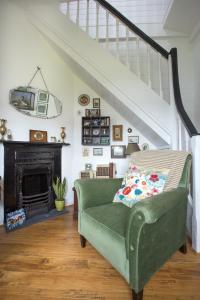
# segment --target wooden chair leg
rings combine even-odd
[[[86,240],[84,236],[80,235],[80,243],[82,248],[84,248],[86,245]]]
[[[132,289],[132,300],[143,300],[143,290],[141,290],[141,291],[137,293]]]
[[[184,254],[188,253],[187,252],[187,247],[186,243],[182,245],[179,249],[180,252]]]

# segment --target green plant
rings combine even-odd
[[[62,179],[64,180],[62,182],[58,176],[55,181],[53,181],[52,185],[57,198],[56,200],[58,200],[62,201],[64,199],[64,195],[65,195],[67,189],[67,185],[66,178]]]

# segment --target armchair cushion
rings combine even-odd
[[[120,188],[115,195],[113,202],[120,202],[124,204],[129,207],[131,207],[139,201],[144,199],[158,194],[162,192],[166,181],[169,170],[167,169],[160,170],[148,169],[144,169],[137,167],[139,168],[132,168],[133,172],[129,171],[127,175],[126,174],[124,178],[122,184]]]
[[[116,268],[126,279],[129,283],[129,269],[128,260],[126,256],[126,245],[125,240],[129,217],[131,210],[127,207],[119,203],[110,203],[95,207],[91,207],[84,210],[81,217],[81,234],[87,237],[87,240]]]

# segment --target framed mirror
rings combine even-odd
[[[10,104],[16,109],[20,112],[33,117],[45,118],[47,119],[54,118],[58,116],[62,113],[62,104],[60,100],[55,96],[46,90],[37,89],[32,87],[20,87],[10,90],[9,97]]]

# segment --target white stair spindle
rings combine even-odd
[[[80,1],[78,0],[77,3],[77,10],[76,19],[76,23],[79,27],[79,23],[80,11]]]
[[[148,86],[151,88],[152,87],[151,80],[151,74],[150,59],[150,48],[148,44],[147,47],[147,73],[148,79],[147,77],[148,82]]]
[[[119,21],[120,20],[116,19],[116,53],[118,59],[119,57]]]
[[[86,32],[88,35],[89,31],[89,1],[91,0],[87,0],[86,13]]]
[[[159,71],[158,69],[159,83],[159,93],[162,98],[163,98],[163,94],[162,79],[161,64],[161,55],[158,51],[157,55],[158,53],[158,63]]]
[[[109,35],[109,11],[106,10],[106,49],[108,49]]]
[[[137,74],[139,78],[141,78],[140,63],[140,40],[138,36],[136,39],[136,43],[137,51],[136,49],[137,61]]]
[[[129,59],[129,30],[127,26],[126,31],[126,64],[128,68],[130,68]]]
[[[97,42],[99,38],[99,5],[100,4],[96,3],[96,38]]]

